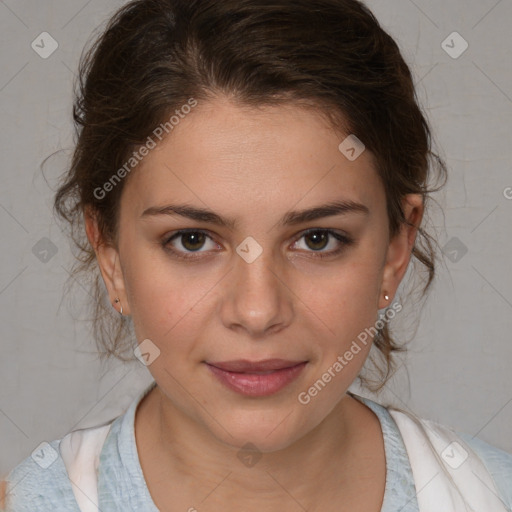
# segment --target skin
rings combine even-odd
[[[94,248],[112,304],[119,296],[125,315],[131,315],[139,343],[148,338],[161,352],[148,368],[158,385],[138,407],[135,424],[139,456],[152,497],[159,508],[218,510],[276,511],[299,510],[343,510],[366,503],[369,510],[380,510],[384,490],[385,464],[381,426],[372,411],[345,393],[364,365],[371,341],[306,406],[297,401],[299,393],[307,390],[349,348],[360,332],[376,323],[377,310],[389,306],[406,271],[423,213],[422,197],[413,194],[404,198],[404,212],[414,227],[405,226],[395,238],[389,240],[385,193],[368,150],[351,162],[337,148],[346,135],[336,133],[317,112],[291,105],[256,109],[241,107],[223,96],[197,106],[127,179],[121,200],[117,246],[106,244],[90,211],[86,218],[87,235]],[[309,362],[297,379],[274,395],[251,399],[226,388],[214,378],[203,361],[224,361],[243,358],[253,361],[274,358]],[[368,206],[369,214],[351,212],[291,226],[282,226],[277,222],[289,211],[307,209],[337,200],[351,200]],[[178,203],[209,209],[238,223],[232,228],[170,215],[141,216],[147,208]],[[197,260],[180,260],[164,249],[161,242],[182,228],[207,231],[203,246],[183,235],[167,245]],[[344,246],[331,236],[324,243],[304,235],[305,229],[329,229],[350,235],[355,243]],[[235,250],[249,236],[255,239],[264,252],[249,264]],[[242,465],[236,454],[249,441],[264,455],[253,468]],[[315,255],[343,247],[341,253],[321,259]]]
[[[0,483],[0,511],[1,511],[5,510],[6,502],[5,504],[6,499],[7,481],[5,480],[1,480]]]

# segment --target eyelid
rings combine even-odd
[[[299,233],[296,239],[297,240],[308,234],[316,232],[324,232],[333,235],[335,234],[343,238],[348,240],[352,240],[352,237],[348,233],[344,231],[339,229],[325,228],[317,228],[308,228],[304,230]]]

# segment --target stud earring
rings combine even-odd
[[[386,294],[384,294],[384,297],[387,302],[389,300],[389,296]]]
[[[120,310],[119,312],[122,316],[123,314],[123,310],[122,305],[120,305]],[[116,304],[120,303],[120,299],[116,297],[115,302],[114,300],[115,304]]]

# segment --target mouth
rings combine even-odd
[[[269,360],[258,361],[238,360],[219,362],[204,362],[217,380],[228,388],[242,395],[257,397],[268,396],[276,393],[288,385],[298,377],[306,365],[308,361],[293,361],[281,359],[267,359]]]

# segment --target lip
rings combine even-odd
[[[209,369],[220,382],[230,389],[246,396],[268,396],[276,393],[288,385],[297,378],[307,364],[307,361],[292,361],[280,359],[270,359],[261,361],[236,360],[230,361],[206,363]]]

